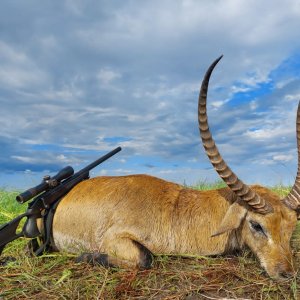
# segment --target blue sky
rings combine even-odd
[[[107,152],[120,145],[123,151],[93,171],[91,175],[125,175],[137,173],[146,173],[180,183],[194,184],[200,181],[213,181],[218,179],[202,148],[197,125],[197,98],[201,81],[207,67],[218,55],[225,54],[211,78],[208,105],[209,123],[219,149],[226,161],[244,182],[270,185],[279,183],[292,184],[296,174],[297,160],[295,129],[296,108],[300,99],[300,1],[241,1],[237,0],[169,1],[81,1],[77,0],[25,1],[5,0],[1,2],[0,21],[0,186],[10,188],[25,188],[39,182],[43,174],[52,174],[68,164],[77,170]]]

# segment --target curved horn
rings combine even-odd
[[[293,186],[290,192],[282,201],[290,208],[297,211],[298,215],[300,212],[300,102],[299,100],[298,106],[296,122],[297,141],[298,155],[298,167],[297,174],[294,185]]]
[[[223,159],[218,150],[217,146],[216,146],[209,129],[208,122],[206,107],[208,86],[210,77],[215,66],[220,61],[223,55],[215,60],[208,69],[203,79],[199,96],[198,109],[198,118],[200,134],[201,136],[203,145],[210,161],[220,176],[223,180],[228,186],[239,198],[247,203],[254,211],[262,214],[266,214],[272,212],[273,210],[272,206],[257,194],[247,185],[242,182],[229,167]]]

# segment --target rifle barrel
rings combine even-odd
[[[91,170],[92,169],[103,162],[111,157],[123,149],[120,147],[118,147],[103,156],[98,159],[82,169],[77,173],[84,173]]]

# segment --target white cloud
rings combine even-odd
[[[230,100],[228,98],[227,100],[221,101],[215,101],[211,102],[212,107],[216,109],[220,108],[222,106]]]
[[[109,68],[103,68],[101,69],[100,69],[97,75],[97,77],[100,81],[100,83],[104,85],[108,85],[112,83],[113,81],[122,77],[120,73],[120,72],[113,70]]]
[[[264,140],[262,141],[269,140],[273,140],[281,137],[288,136],[292,135],[295,131],[295,129],[290,126],[286,127],[281,126],[276,124],[273,128],[269,128],[269,126],[264,126],[263,124],[262,128],[253,130],[248,130],[245,132],[245,136],[251,138],[255,140]],[[279,119],[278,118],[277,122],[281,120]]]
[[[285,86],[292,82],[293,82],[294,78],[287,78],[289,79],[284,79],[277,82],[276,81],[275,87],[278,89],[284,88]]]
[[[294,156],[289,154],[288,155],[282,154],[278,154],[280,155],[275,155],[273,156],[273,160],[278,161],[285,162],[292,161],[294,158]]]
[[[81,16],[83,13],[84,1],[80,0],[64,0],[64,3],[68,11],[69,11],[75,15],[77,16]]]
[[[289,101],[300,101],[300,94],[296,94],[290,95],[292,94],[288,94],[284,96],[284,100]]]
[[[58,47],[59,49],[59,44],[56,38],[52,35],[47,35],[49,36],[42,37],[40,40],[40,42],[45,51],[52,51],[57,49]]]
[[[47,79],[46,74],[35,65],[35,64],[23,51],[17,50],[12,46],[0,40],[0,62],[1,66],[0,71],[0,83],[3,87],[18,88],[25,88],[29,86],[35,85],[39,85],[44,84]]]
[[[11,157],[11,158],[16,159],[22,162],[28,163],[32,163],[36,161],[36,159],[31,157],[19,156],[14,155],[12,156]]]

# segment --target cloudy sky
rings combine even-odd
[[[300,98],[300,2],[296,0],[278,1],[207,0],[95,1],[85,0],[45,1],[29,0],[25,1],[2,0],[0,14],[0,186],[22,188],[38,183],[42,174],[52,173],[67,165],[72,165],[76,170],[116,147],[122,145],[123,151],[93,171],[92,176],[104,174],[119,175],[146,173],[180,183],[194,184],[200,181],[213,181],[218,178],[211,166],[202,148],[197,125],[197,99],[200,84],[206,69],[215,58],[224,54],[211,79],[208,105],[209,123],[220,151],[233,170],[246,182],[266,184],[293,183],[297,167],[295,128],[296,109]]]

